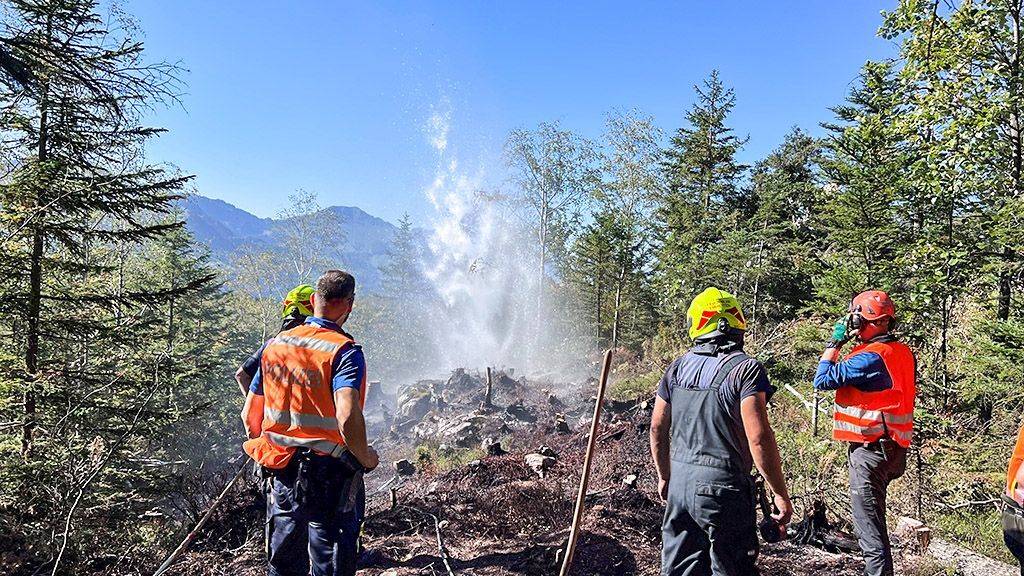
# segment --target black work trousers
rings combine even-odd
[[[884,439],[869,444],[851,443],[848,450],[848,465],[850,478],[851,504],[853,520],[865,561],[865,576],[892,576],[894,572],[892,550],[886,523],[886,495],[890,482],[902,476],[906,470],[907,449],[888,439]]]
[[[1021,566],[1021,576],[1024,576],[1024,508],[1011,499],[1004,496],[1003,498],[1004,508],[1001,521],[1005,544],[1018,561]]]
[[[748,474],[732,474],[704,466],[683,464],[673,461],[666,510],[663,522],[662,576],[755,576],[759,574],[756,564],[759,552],[753,484]]]
[[[297,453],[285,469],[273,473],[269,480],[267,512],[268,576],[351,576],[356,573],[358,557],[360,553],[359,539],[365,510],[365,492],[361,475],[337,458],[311,453]]]

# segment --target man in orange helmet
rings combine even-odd
[[[1020,429],[1014,451],[1011,457],[1007,474],[1007,480],[1002,519],[1002,526],[1004,534],[1004,542],[1021,565],[1021,574],[1024,576],[1024,424]]]
[[[916,386],[915,359],[912,351],[889,332],[895,324],[895,307],[886,292],[871,290],[857,295],[852,301],[848,316],[835,325],[832,338],[821,357],[814,381],[816,390],[836,390],[833,437],[848,444],[848,464],[853,518],[864,557],[866,576],[892,576],[893,562],[886,522],[886,494],[889,483],[903,475],[906,465],[907,451],[913,436],[913,416]],[[860,342],[840,361],[841,348],[854,337]]]

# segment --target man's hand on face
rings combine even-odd
[[[852,328],[852,317],[849,315],[834,323],[833,332],[828,347],[831,348],[840,348],[859,334],[859,330]]]

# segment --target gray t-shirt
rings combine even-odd
[[[675,360],[669,367],[659,383],[657,395],[665,401],[671,403],[671,391],[674,386],[681,386],[690,389],[694,389],[708,386],[713,379],[715,372],[729,353],[721,352],[716,355],[699,354],[691,350],[685,355]],[[766,392],[766,399],[770,400],[778,388],[769,383],[767,371],[758,360],[751,358],[738,365],[724,381],[719,390],[719,400],[737,422],[740,422],[740,404],[742,400],[759,392]]]

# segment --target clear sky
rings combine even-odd
[[[253,0],[130,0],[124,4],[144,31],[149,58],[178,61],[189,70],[183,108],[159,110],[150,121],[171,131],[149,146],[151,160],[169,161],[196,175],[198,191],[266,217],[283,208],[288,194],[300,188],[317,192],[323,204],[355,205],[392,222],[408,211],[416,223],[427,223],[431,208],[425,197],[440,160],[429,142],[429,120],[435,114],[451,121],[444,161],[457,158],[461,168],[483,175],[485,187],[498,188],[505,183],[500,151],[508,130],[554,120],[589,137],[599,137],[607,110],[635,108],[654,117],[667,132],[677,128],[693,99],[693,87],[715,67],[737,94],[738,103],[731,124],[750,140],[741,158],[750,163],[770,151],[794,124],[819,135],[818,123],[831,118],[828,108],[842,101],[863,62],[894,55],[895,45],[876,36],[881,10],[893,7],[893,1],[865,0],[838,2],[819,0],[632,2],[264,2]]]

